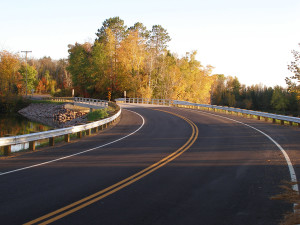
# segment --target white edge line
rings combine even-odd
[[[31,166],[21,168],[5,172],[0,172],[0,176],[9,174],[24,170],[40,166],[58,161],[75,156],[88,152],[98,149],[117,142],[122,140],[136,133],[137,132],[144,126],[145,122],[144,117],[138,113],[135,112],[127,109],[124,110],[126,110],[134,113],[141,117],[142,121],[142,123],[140,127],[136,130],[129,134],[123,137],[108,143],[80,152],[63,157],[56,159],[44,162],[44,163],[35,164]]]
[[[244,125],[257,131],[265,136],[270,140],[277,146],[284,156],[285,159],[288,166],[289,171],[292,183],[293,182],[297,182],[297,179],[295,171],[291,161],[286,151],[282,148],[280,144],[278,143],[271,137],[267,134],[260,130],[252,126],[236,120],[226,117],[210,113],[199,111],[198,112],[205,114],[213,115],[214,116],[223,118],[239,123]],[[299,192],[299,188],[297,183],[292,186],[293,190]]]

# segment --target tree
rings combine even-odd
[[[289,66],[288,64],[288,68],[294,75],[290,77],[286,77],[286,82],[288,86],[288,90],[291,92],[295,92],[299,100],[300,98],[300,52],[295,50],[292,50],[292,53],[294,57],[294,62],[293,60]],[[300,44],[299,45],[300,47]]]
[[[27,90],[30,94],[31,90],[35,90],[35,89],[37,85],[37,72],[35,68],[33,66],[27,65],[27,69],[26,68],[26,64],[22,64],[20,69],[19,70],[19,71],[23,78],[23,92],[25,92],[26,88],[26,79],[27,81]],[[25,71],[27,70],[27,72]]]
[[[286,98],[286,94],[282,87],[276,86],[274,89],[273,95],[272,97],[271,104],[274,108],[275,110],[280,111],[285,111],[287,109],[288,103],[288,99]]]
[[[121,73],[119,79],[123,81],[123,89],[125,90],[129,88],[133,90],[134,93],[144,85],[142,81],[142,74],[145,60],[145,56],[146,52],[145,49],[145,45],[142,40],[142,37],[140,37],[138,31],[131,30],[128,35],[121,43],[117,53],[118,57],[118,61],[120,64]]]
[[[133,31],[137,32],[138,36],[142,42],[142,44],[145,44],[148,40],[150,36],[150,31],[148,30],[147,29],[142,23],[139,22],[135,23],[133,27],[128,28],[128,32]]]
[[[92,72],[92,46],[90,43],[86,43],[82,44],[75,43],[75,45],[69,45],[69,64],[67,68],[67,69],[71,74],[73,83],[76,89],[76,92],[83,96],[88,97],[93,94],[94,90],[95,80],[93,79]]]
[[[103,22],[102,26],[95,35],[99,38],[95,40],[100,43],[103,43],[107,52],[107,56],[109,56],[110,66],[110,73],[111,87],[110,87],[114,92],[118,90],[118,86],[117,75],[119,71],[118,64],[118,52],[117,50],[120,46],[121,41],[126,37],[127,32],[127,28],[124,24],[124,21],[122,20],[118,17],[114,17],[108,19]]]
[[[225,84],[226,78],[224,74],[217,74],[213,75],[214,79],[211,89],[212,89],[211,94],[211,103],[215,105],[221,105],[222,99],[222,93],[225,92],[226,89]]]
[[[172,40],[171,39],[166,29],[165,29],[160,25],[154,25],[152,28],[150,36],[149,45],[149,47],[154,49],[156,54],[156,55],[160,54],[168,47],[167,43]]]
[[[81,44],[69,45],[68,72],[71,73],[74,86],[79,89],[81,95],[86,89],[89,94],[95,96],[106,96],[108,88],[112,91],[113,97],[118,97],[123,95],[123,91],[127,91],[127,97],[161,98],[182,99],[198,102],[209,103],[211,86],[214,79],[211,75],[212,66],[203,67],[200,62],[195,59],[197,52],[193,52],[186,57],[180,58],[175,54],[172,54],[167,48],[167,44],[171,39],[165,28],[159,25],[154,25],[150,31],[141,23],[136,23],[127,29],[123,21],[118,17],[113,17],[104,21],[102,26],[96,34],[97,38],[93,44]]]
[[[126,35],[126,31],[127,27],[124,25],[124,21],[118,17],[114,17],[112,18],[106,19],[103,23],[101,28],[100,28],[96,34],[97,38],[98,37],[97,41],[103,43],[107,41],[107,29],[109,28],[110,30],[114,35],[117,43],[119,44]]]
[[[20,73],[19,75],[20,61],[19,56],[16,54],[10,53],[7,51],[1,51],[0,54],[0,78],[1,82],[0,87],[0,95],[3,95],[7,93],[18,93],[18,86],[20,89]]]
[[[96,96],[102,98],[106,98],[107,88],[111,87],[111,81],[110,76],[112,75],[111,68],[111,63],[109,55],[107,55],[107,50],[105,44],[96,41],[94,44],[92,51],[92,68],[93,68],[92,72],[95,82],[95,86]]]

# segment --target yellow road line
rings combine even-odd
[[[39,224],[46,225],[64,217],[81,209],[110,195],[139,180],[158,169],[179,156],[184,152],[189,149],[196,140],[198,136],[198,128],[193,122],[186,118],[177,114],[171,112],[160,110],[156,110],[172,114],[183,119],[191,125],[192,129],[192,134],[186,143],[177,150],[171,154],[154,164],[127,178],[121,181],[102,190],[73,203],[43,216],[31,221],[24,224],[25,225],[31,225],[42,221],[50,217],[55,216],[55,217],[49,219]]]

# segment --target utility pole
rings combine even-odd
[[[24,53],[25,53],[25,57],[26,67],[26,98],[27,96],[27,88],[28,90],[27,83],[27,54],[33,52],[31,51],[20,51]]]

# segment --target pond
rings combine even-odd
[[[3,137],[7,135],[13,135],[13,136],[17,135],[28,134],[33,132],[37,132],[46,131],[50,129],[51,129],[51,127],[43,124],[31,121],[24,117],[18,114],[0,114],[0,137]]]

